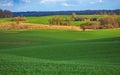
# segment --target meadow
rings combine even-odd
[[[109,29],[105,30],[101,30],[87,31],[83,32],[83,31],[63,30],[0,30],[0,75],[120,75],[120,29]]]
[[[51,16],[36,16],[38,17],[34,16],[30,17],[26,17],[27,21],[24,22],[27,23],[38,24],[42,24],[49,25],[49,20],[52,18],[58,17],[58,16],[64,19],[67,18],[72,18],[72,15],[55,15]],[[90,21],[88,20],[84,20],[86,21],[71,21],[71,25],[75,26],[79,26],[88,22]],[[78,17],[82,17],[95,18],[100,18],[104,16],[102,15],[77,15]],[[12,18],[0,18],[0,23],[3,22],[7,22],[5,21],[10,22],[12,21]],[[117,17],[120,21],[120,15],[117,15]]]
[[[36,17],[27,17],[27,23],[41,24],[49,24],[49,19],[59,16],[63,18],[72,18],[72,15],[52,15],[54,16],[50,16]],[[87,22],[89,21],[87,20],[85,21],[71,21],[71,25],[78,26]],[[90,18],[99,18],[103,16],[99,15],[77,15],[80,17],[86,17],[86,16]]]
[[[72,15],[54,15],[52,16],[46,16],[32,17],[26,17],[27,20],[26,23],[41,24],[49,24],[49,19],[59,16],[63,18],[72,18]],[[89,21],[87,20],[85,21],[73,21],[72,20],[71,25],[78,26],[87,22]],[[77,15],[80,17],[86,17],[86,16],[90,18],[99,18],[103,16],[104,15]],[[7,21],[11,22],[12,19],[10,18],[0,18],[0,22],[3,22]],[[119,18],[120,18],[119,14],[118,17]]]

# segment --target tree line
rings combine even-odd
[[[102,15],[104,16],[98,19],[100,20],[96,21],[89,21],[85,23],[80,26],[83,30],[84,32],[85,30],[86,29],[106,29],[119,28],[120,26],[120,19],[117,18],[117,15],[113,14],[115,15],[111,15],[105,14],[107,15]]]
[[[13,16],[12,12],[8,10],[4,10],[0,9],[0,18],[8,18]]]

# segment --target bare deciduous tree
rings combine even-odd
[[[0,9],[0,18],[8,18],[13,16],[12,12],[8,10],[4,10]]]

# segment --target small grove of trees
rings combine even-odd
[[[17,23],[14,25],[16,28],[16,29],[20,29],[20,24],[19,26],[20,22],[22,22],[26,21],[26,17],[22,16],[21,17],[19,16],[17,17],[13,17],[12,20],[13,21]]]
[[[23,17],[17,16],[19,17],[13,17],[12,20],[13,21],[17,22],[15,23],[18,24],[22,21],[26,21],[26,17],[22,16]]]
[[[119,20],[115,14],[111,15],[105,15],[98,20],[100,21],[90,21],[85,23],[80,26],[83,30],[84,32],[85,30],[86,29],[105,29],[116,28],[120,27],[120,18]]]
[[[106,28],[104,29],[113,28],[118,28],[119,26],[119,20],[118,20],[116,15],[105,15],[101,18],[100,19],[101,26],[99,27],[103,29]]]
[[[66,26],[71,25],[71,23],[72,19],[70,18],[65,17],[67,18],[63,18],[59,16],[49,19],[49,24],[52,25],[68,25]]]
[[[8,10],[4,10],[0,9],[0,18],[8,18],[13,16],[12,12]]]

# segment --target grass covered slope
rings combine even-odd
[[[0,74],[3,75],[53,75],[119,75],[120,73],[120,59],[119,61],[120,55],[120,45],[119,47],[120,41],[120,29],[115,29],[117,30],[110,30],[92,31],[88,31],[84,32],[80,31],[74,31],[54,30],[36,30],[16,31],[0,31]]]

